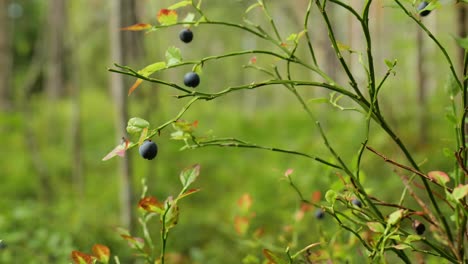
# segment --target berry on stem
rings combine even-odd
[[[361,208],[362,207],[362,203],[359,199],[355,198],[351,201],[352,204],[356,206]]]
[[[155,158],[157,154],[158,150],[156,143],[150,140],[145,140],[141,145],[139,148],[139,153],[144,159],[151,160]]]
[[[414,230],[415,230],[418,235],[422,235],[425,231],[425,225],[419,221],[418,220],[414,220],[416,221],[413,221],[412,226]]]
[[[184,29],[179,33],[179,37],[182,42],[186,43],[190,43],[192,41],[193,37],[193,32],[189,29]]]
[[[316,213],[314,214],[317,219],[319,219],[319,220],[324,218],[325,214],[323,210],[322,209],[318,209],[314,212]]]
[[[417,10],[422,17],[429,15],[431,11],[429,10],[425,10],[421,12],[421,10],[422,10],[428,6],[428,2],[424,1],[423,1],[418,5]]]
[[[200,78],[198,74],[194,72],[190,72],[186,74],[185,73],[184,79],[184,83],[186,86],[194,88],[198,86],[200,82]]]

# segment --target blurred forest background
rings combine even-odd
[[[166,87],[145,83],[128,98],[126,94],[134,79],[107,72],[114,62],[138,69],[163,59],[168,46],[181,48],[184,59],[195,59],[243,49],[270,48],[250,35],[234,29],[204,25],[191,28],[195,36],[191,45],[184,44],[177,37],[182,27],[165,29],[150,33],[122,31],[118,29],[138,22],[155,24],[158,10],[177,2],[173,0],[79,0],[0,0],[0,238],[9,246],[0,251],[0,263],[67,263],[72,249],[87,250],[95,243],[107,244],[126,264],[131,255],[125,243],[112,228],[122,226],[133,229],[136,225],[128,212],[137,212],[136,203],[141,192],[141,179],[147,177],[150,194],[163,198],[180,190],[178,174],[184,168],[196,163],[201,163],[201,176],[196,186],[203,190],[181,204],[181,219],[169,242],[169,250],[190,258],[191,263],[238,263],[247,253],[262,254],[251,245],[242,243],[233,226],[237,199],[244,193],[251,193],[256,217],[252,226],[263,226],[274,245],[283,249],[289,240],[278,232],[290,223],[299,204],[298,198],[285,181],[280,180],[286,169],[293,167],[295,180],[304,193],[323,192],[338,180],[334,171],[318,163],[295,156],[253,150],[208,148],[191,151],[178,151],[183,143],[170,140],[171,127],[155,138],[160,150],[157,158],[151,161],[143,160],[133,148],[124,159],[119,157],[103,162],[102,158],[120,142],[129,117],[137,116],[148,120],[154,127],[174,117],[184,103],[172,97],[176,92]],[[398,133],[416,155],[424,170],[449,170],[453,164],[451,155],[455,147],[453,126],[445,116],[452,103],[448,92],[449,70],[439,50],[390,0],[376,0],[371,11],[373,43],[378,76],[383,76],[386,70],[385,59],[398,61],[396,72],[383,87],[381,107]],[[231,136],[264,145],[300,151],[330,158],[314,125],[285,88],[241,92],[213,101],[197,103],[183,118],[199,122],[199,133],[227,137]],[[365,127],[362,114],[342,110],[312,98],[327,98],[329,93],[314,89],[303,92],[317,117],[323,124],[332,143],[345,160],[351,161],[363,140]],[[241,67],[249,62],[249,55],[206,63],[199,89],[214,91],[225,87],[265,79],[261,74]],[[422,20],[458,60],[460,51],[452,37],[466,34],[466,11],[461,12],[461,5],[444,5]],[[401,187],[391,168],[375,156],[365,155],[363,170],[371,193],[390,201],[398,200]],[[318,50],[318,60],[324,71],[340,82],[346,79],[331,48],[323,22],[314,8],[308,29]],[[282,1],[270,1],[270,8],[283,36],[300,32],[307,0]],[[330,4],[331,19],[339,42],[363,53],[365,46],[357,23],[346,13]],[[202,5],[212,19],[241,22],[245,11],[254,1],[228,0],[205,0]],[[369,144],[399,161],[405,162],[388,137],[376,133]],[[308,215],[301,234],[303,244],[318,241],[314,218]],[[158,78],[182,83],[184,71],[176,69],[156,74]],[[348,55],[354,72],[365,79],[357,54]],[[339,229],[333,221],[322,223],[321,235],[333,234]],[[312,74],[298,68],[293,75],[299,79],[310,79]],[[249,13],[250,19],[265,24],[261,11]],[[275,63],[271,58],[257,56],[258,64],[268,65]],[[301,47],[297,54],[307,54]],[[361,0],[350,0],[359,6]],[[160,235],[156,227],[153,235]]]

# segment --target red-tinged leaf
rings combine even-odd
[[[99,261],[102,263],[108,263],[110,258],[110,250],[107,246],[100,244],[96,244],[92,246],[92,251],[94,255],[97,259]]]
[[[132,31],[139,31],[151,28],[153,26],[150,24],[143,23],[139,23],[127,27],[121,28],[121,30]]]
[[[289,262],[283,257],[278,255],[267,249],[263,249],[263,254],[267,259],[269,264],[286,264]]]
[[[135,237],[127,235],[121,235],[121,237],[125,239],[128,243],[131,248],[138,249],[142,249],[144,246],[144,239],[137,237]]]
[[[200,191],[200,189],[191,189],[182,194],[177,198],[179,200],[188,196],[195,193]]]
[[[260,228],[262,227],[258,228],[253,232],[253,237],[257,239],[262,237],[263,236],[265,232],[264,228]]]
[[[160,213],[163,212],[164,205],[160,202],[158,201],[156,197],[150,196],[149,197],[145,197],[141,199],[140,200],[138,203],[138,207],[139,207],[148,212]]]
[[[246,217],[236,216],[234,220],[234,227],[236,231],[239,235],[245,235],[246,231],[247,232],[249,225],[249,218]]]
[[[193,128],[197,128],[199,123],[199,122],[200,121],[196,120],[192,123],[192,126]]]
[[[313,203],[316,203],[320,201],[321,199],[321,195],[322,195],[320,191],[316,191],[312,193],[311,199]]]
[[[164,221],[166,228],[166,233],[169,232],[169,228],[170,229],[178,224],[179,216],[179,208],[177,204],[177,200],[174,201],[171,196],[165,201],[166,206],[171,206],[166,210],[165,215],[161,214],[161,220],[165,220]]]
[[[163,25],[171,25],[176,24],[178,19],[178,15],[176,11],[174,10],[166,9],[162,9],[158,12],[157,17],[157,19],[160,24]]]
[[[71,253],[71,257],[74,264],[92,264],[95,262],[95,258],[93,256],[77,251],[72,251]]]
[[[290,168],[286,170],[284,174],[285,177],[288,177],[295,171],[291,168]]]
[[[241,211],[245,213],[248,212],[251,207],[253,202],[252,199],[251,195],[247,193],[245,193],[237,200],[238,207]]]
[[[444,185],[450,181],[450,177],[445,172],[439,171],[432,171],[428,173],[428,177],[440,184],[443,185]]]
[[[302,203],[301,206],[300,210],[304,212],[305,212],[309,211],[313,209],[313,206],[307,203]]]
[[[129,88],[128,95],[132,95],[131,94],[134,90],[138,88],[138,86],[144,81],[141,79],[137,79],[130,89]]]
[[[181,131],[184,132],[189,133],[189,134],[193,132],[194,128],[196,128],[196,126],[192,125],[194,124],[187,121],[180,119],[173,123],[174,130],[175,128],[177,131]],[[197,124],[198,126],[198,122],[196,120]]]
[[[121,144],[117,146],[102,159],[102,161],[105,161],[110,159],[116,156],[124,157],[125,153],[126,149],[127,150],[130,143],[130,141],[129,140],[124,138],[124,142]]]

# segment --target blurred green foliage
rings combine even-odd
[[[68,263],[71,249],[86,249],[97,243],[105,244],[125,262],[132,258],[124,241],[112,230],[119,225],[118,190],[118,157],[104,163],[100,160],[116,145],[113,124],[114,113],[107,86],[109,77],[106,67],[111,66],[108,56],[106,1],[89,1],[85,4],[70,1],[69,13],[70,33],[75,38],[84,32],[90,32],[71,48],[80,55],[76,70],[80,73],[81,146],[85,184],[83,197],[77,193],[72,178],[72,148],[70,134],[71,98],[53,104],[39,92],[24,102],[30,110],[24,112],[24,106],[19,105],[17,111],[0,113],[0,167],[1,171],[0,198],[0,238],[9,246],[0,252],[0,263]],[[237,200],[244,192],[252,195],[255,215],[251,229],[265,228],[265,242],[283,251],[291,240],[285,227],[293,224],[294,215],[300,204],[295,193],[284,179],[284,170],[294,168],[294,180],[304,194],[310,195],[315,191],[324,191],[340,182],[335,172],[320,164],[304,158],[257,150],[211,148],[179,152],[180,142],[169,140],[171,131],[170,127],[154,138],[159,147],[158,158],[149,162],[140,158],[135,149],[128,152],[134,162],[134,182],[139,190],[142,177],[148,177],[149,193],[162,198],[181,189],[178,176],[181,169],[196,163],[201,164],[201,176],[196,186],[203,190],[182,203],[180,224],[173,230],[168,249],[188,256],[196,263],[237,263],[262,258],[261,245],[253,244],[236,234],[233,223]],[[428,142],[419,142],[417,121],[420,110],[416,104],[414,27],[401,31],[409,23],[400,13],[385,7],[389,19],[381,22],[391,30],[382,42],[386,42],[384,49],[376,45],[375,52],[389,59],[398,58],[397,75],[391,77],[382,92],[383,108],[390,116],[390,122],[415,153],[424,170],[448,170],[453,165],[443,153],[444,147],[452,151],[455,146],[451,124],[443,117],[450,100],[444,85],[448,71],[436,67],[442,61],[439,53],[430,53],[427,59],[431,69],[431,89],[426,110],[430,118]],[[247,91],[211,102],[198,102],[183,119],[200,122],[196,133],[224,137],[231,136],[263,145],[301,151],[330,159],[318,132],[289,92],[279,87],[271,90],[261,89],[254,92]],[[195,37],[189,48],[178,41],[176,29],[163,30],[145,36],[146,56],[139,68],[164,58],[165,48],[172,45],[180,46],[185,60],[241,49],[245,45],[263,45],[240,37],[233,32],[211,26],[194,28]],[[309,102],[314,113],[321,121],[332,144],[345,161],[352,161],[363,140],[365,119],[358,113],[341,111],[328,105]],[[14,36],[15,72],[15,96],[22,99],[22,85],[32,57],[35,43],[44,29],[44,1],[16,1],[24,7],[24,16],[15,20]],[[173,117],[184,103],[172,98],[173,90],[144,83],[130,98],[130,114],[148,120],[154,127]],[[235,84],[248,82],[264,78],[246,70],[240,74],[242,64],[249,63],[247,55],[243,61],[238,58],[204,65],[201,88],[211,91]],[[400,190],[399,180],[390,167],[377,157],[366,153],[363,164],[366,184],[371,187],[370,194],[377,195],[383,200],[398,201]],[[326,218],[319,222],[309,211],[298,230],[299,249],[313,242],[329,242],[337,238],[341,228]],[[239,22],[247,1],[205,1],[213,16]],[[398,161],[404,160],[388,137],[377,133],[369,144]],[[50,199],[44,198],[35,162],[39,162],[53,187]],[[451,28],[452,10],[442,8],[433,27],[440,29]],[[145,19],[153,22],[156,11],[172,1],[153,1],[142,12]],[[165,72],[164,78],[172,81],[181,80],[183,72],[176,70]],[[362,251],[350,256],[342,256],[352,263],[358,263],[367,259]],[[453,41],[444,29],[438,34],[446,44]],[[344,252],[336,249],[331,242],[328,249],[329,254]],[[320,93],[304,91],[308,98]],[[37,148],[33,150],[27,140],[33,140]],[[307,78],[308,72],[297,72],[300,77]],[[275,63],[258,57],[259,63]],[[294,23],[285,20],[284,29]],[[353,249],[351,237],[346,243]],[[385,68],[383,61],[379,77]],[[156,227],[153,235],[159,236]]]

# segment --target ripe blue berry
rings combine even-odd
[[[180,40],[184,42],[185,43],[190,43],[192,41],[193,37],[193,32],[189,29],[186,29],[182,30],[179,34],[179,36]]]
[[[157,154],[158,150],[157,144],[150,140],[145,140],[141,145],[139,148],[139,153],[144,159],[151,160],[155,158]]]
[[[323,210],[322,209],[318,209],[314,212],[316,213],[314,214],[317,219],[319,219],[319,220],[324,218],[325,214]]]
[[[352,204],[358,207],[362,207],[362,203],[361,202],[359,199],[354,198],[351,202]]]
[[[417,8],[417,10],[422,17],[429,15],[431,11],[429,10],[425,10],[421,12],[421,10],[422,10],[428,6],[428,2],[424,1],[422,2],[421,2]]]
[[[417,220],[415,220],[414,222],[413,220],[412,226],[414,230],[415,230],[418,235],[422,235],[425,231],[425,225]]]
[[[184,77],[184,84],[189,87],[193,87],[194,88],[198,86],[200,82],[200,78],[198,74],[194,72],[188,72]]]

